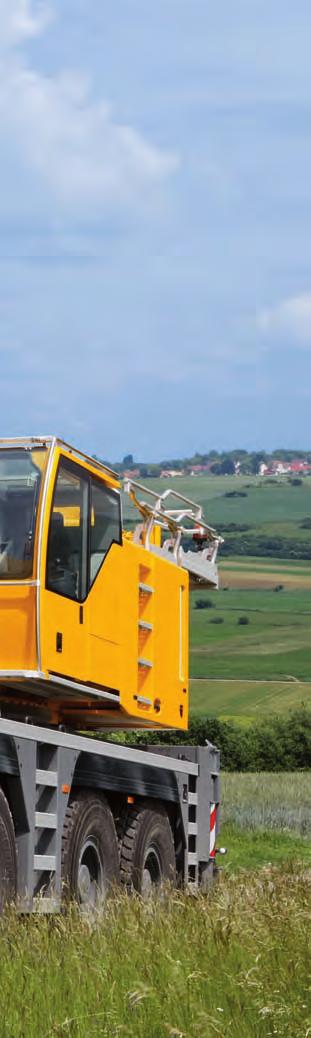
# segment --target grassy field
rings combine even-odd
[[[191,654],[190,658],[191,688],[191,708],[193,713],[208,713],[229,717],[237,715],[252,716],[268,711],[279,712],[311,701],[311,595],[305,590],[280,591],[231,589],[212,594],[205,592],[197,593],[192,597],[191,618]],[[202,609],[195,608],[197,599],[208,600],[210,607]],[[244,623],[238,622],[242,616]]]
[[[302,703],[311,707],[311,682],[288,682],[217,679],[212,680],[192,679],[190,685],[191,716],[218,716],[225,720],[236,720],[248,723],[269,713],[282,714],[288,710],[298,708]]]
[[[0,999],[0,1038],[100,1038],[211,1038],[264,1038],[276,1034],[282,1038],[306,1038],[310,1024],[308,945],[310,880],[306,868],[296,864],[288,868],[268,868],[259,872],[224,877],[210,898],[170,894],[161,902],[142,903],[137,899],[111,901],[103,918],[91,922],[79,918],[75,912],[64,918],[17,920],[13,915],[2,922],[0,932],[1,976]]]
[[[131,1038],[230,1038],[267,1038],[276,1034],[282,1038],[307,1038],[311,1026],[308,958],[311,848],[306,839],[310,829],[311,775],[223,775],[223,820],[221,841],[228,844],[228,855],[218,885],[208,897],[171,891],[161,900],[142,901],[120,895],[110,900],[103,915],[81,918],[74,908],[62,917],[17,917],[11,910],[0,922],[1,983],[0,988],[0,1038]]]
[[[276,1034],[282,1038],[307,1038],[310,1026],[308,943],[310,882],[306,868],[297,864],[289,868],[269,868],[258,873],[246,873],[224,878],[210,898],[171,894],[162,902],[142,903],[136,899],[111,901],[103,918],[91,923],[72,912],[67,918],[16,920],[13,915],[2,923],[0,933],[1,975],[0,1002],[0,1038],[100,1038],[201,1038],[265,1038]]]
[[[311,867],[311,772],[295,773],[222,773],[221,784],[222,797],[221,820],[221,831],[217,842],[228,847],[228,856],[222,860],[225,875],[234,872],[238,869],[253,869],[293,862],[297,857]]]
[[[220,587],[229,589],[254,590],[273,590],[281,583],[285,591],[311,591],[311,562],[307,560],[299,561],[249,557],[230,558],[219,561]]]
[[[262,558],[236,555],[220,558],[220,589],[219,593],[197,592],[192,595],[190,644],[191,706],[192,714],[207,713],[227,718],[236,717],[247,720],[268,711],[281,712],[311,701],[311,560]],[[271,482],[257,477],[205,477],[178,477],[170,483],[175,489],[201,502],[211,523],[216,524],[244,523],[256,534],[278,535],[311,541],[311,530],[303,529],[301,524],[311,513],[311,477],[304,479],[301,485],[295,487],[285,479]],[[161,492],[169,485],[166,480],[148,480],[148,486]],[[199,610],[194,607],[198,598],[210,599],[212,608]],[[241,617],[247,618],[243,625],[238,621]],[[238,492],[246,496],[229,496]],[[283,590],[275,591],[281,585]]]
[[[284,833],[294,833],[311,837],[311,772],[273,773],[264,773],[223,773],[221,781],[222,795],[222,819],[225,824],[229,823],[244,831],[276,831]]]
[[[161,493],[170,486],[203,505],[205,514],[212,525],[233,523],[247,525],[250,532],[255,534],[293,538],[311,542],[311,530],[301,528],[301,523],[311,515],[311,477],[306,477],[300,486],[293,486],[287,479],[279,478],[277,482],[258,477],[228,476],[222,477],[201,476],[197,477],[176,477],[170,480],[162,479],[149,479],[145,482],[148,487]],[[126,495],[124,495],[124,514],[126,521],[134,515]],[[233,492],[241,492],[243,496],[228,496]],[[243,537],[243,531],[239,536]]]

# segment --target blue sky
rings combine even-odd
[[[115,460],[130,452],[142,459],[182,455],[209,448],[311,446],[310,415],[311,390],[311,5],[305,0],[294,6],[289,0],[226,0],[214,5],[205,0],[116,0],[109,4],[104,0],[0,0],[0,296],[1,436],[54,431],[84,448]]]

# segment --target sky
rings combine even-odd
[[[234,0],[159,0],[154,4],[139,0],[0,0],[0,308],[1,436],[55,433],[82,449],[116,461],[129,453],[141,460],[180,457],[208,449],[311,447],[311,9],[310,0]]]

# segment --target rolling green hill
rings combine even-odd
[[[271,711],[281,712],[304,703],[311,703],[311,593],[300,589],[287,591],[230,589],[212,594],[207,592],[195,593],[192,597],[190,639],[191,709],[192,713],[206,713],[225,717],[238,716],[249,718]],[[210,603],[210,608],[195,608],[198,601]]]
[[[192,595],[190,640],[191,712],[237,718],[245,721],[267,712],[282,712],[306,702],[311,704],[311,531],[305,521],[311,516],[311,477],[306,477],[297,487],[284,478],[271,481],[256,477],[200,477],[177,477],[170,481],[149,479],[147,486],[162,493],[170,484],[176,490],[201,503],[211,524],[221,528],[227,545],[229,540],[233,550],[229,556],[220,550],[219,559],[221,589],[217,594],[199,590]],[[281,538],[284,546],[284,559],[270,554],[260,558],[256,553],[240,555],[249,538]],[[133,520],[135,513],[125,495],[124,512],[126,521]],[[199,598],[211,601],[210,609],[198,609],[195,604]],[[310,559],[299,558],[300,545],[310,550]],[[292,558],[294,544],[297,557]],[[246,619],[239,624],[240,616]]]
[[[223,530],[225,539],[235,551],[251,554],[251,544],[255,547],[258,538],[277,539],[285,542],[275,554],[290,558],[290,552],[294,552],[293,542],[299,541],[301,548],[306,545],[311,557],[311,529],[302,525],[309,519],[311,528],[311,477],[305,477],[297,487],[285,477],[275,480],[259,477],[225,476],[216,477],[208,475],[195,477],[176,477],[170,480],[162,479],[147,481],[147,486],[161,493],[170,486],[203,505],[204,511],[210,523]],[[134,516],[127,497],[124,503],[124,514],[126,522]],[[237,527],[242,525],[244,530],[232,529],[232,523]],[[256,549],[253,554],[264,554]],[[296,554],[299,558],[299,544]]]

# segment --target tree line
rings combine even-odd
[[[125,743],[175,745],[206,745],[207,740],[220,749],[222,770],[231,771],[287,771],[309,769],[311,765],[311,711],[302,705],[299,709],[290,712],[283,716],[270,715],[247,726],[213,717],[200,717],[191,719],[188,731],[175,731],[140,733],[124,733],[113,737],[113,741],[121,741]]]
[[[196,452],[192,455],[179,458],[164,458],[157,462],[148,462],[136,460],[132,453],[125,454],[122,461],[112,462],[105,459],[97,459],[103,460],[121,474],[125,471],[138,470],[141,478],[159,477],[162,471],[172,471],[190,475],[198,466],[207,467],[212,475],[225,475],[235,474],[238,462],[239,472],[243,475],[255,475],[259,473],[262,462],[269,466],[273,461],[290,462],[296,459],[311,463],[311,451],[279,448],[271,452],[261,451],[248,451],[244,449],[236,449],[229,451],[219,451],[212,449],[204,453]]]

